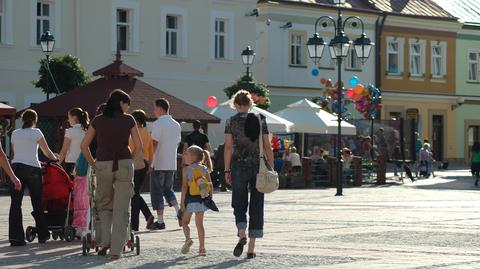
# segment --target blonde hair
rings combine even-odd
[[[188,148],[187,149],[186,151],[194,156],[196,162],[200,162],[207,167],[209,173],[210,172],[213,170],[212,160],[211,162],[210,154],[207,150],[203,150],[203,149],[195,145],[193,145]]]
[[[247,91],[242,89],[235,93],[232,98],[233,100],[233,106],[237,105],[240,106],[245,106],[252,107],[253,105],[253,100],[251,94]]]

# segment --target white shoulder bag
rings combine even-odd
[[[263,142],[263,132],[261,116],[257,114],[260,124],[259,147],[259,153],[260,161],[259,172],[256,178],[256,188],[259,192],[264,193],[269,193],[273,192],[278,189],[279,185],[279,181],[277,172],[273,170],[268,169],[266,165],[266,159],[265,161]]]

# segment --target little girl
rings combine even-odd
[[[199,241],[199,256],[206,256],[205,241],[205,232],[203,222],[204,212],[208,210],[208,207],[203,202],[205,198],[212,198],[212,185],[210,175],[211,170],[212,172],[212,165],[209,153],[198,146],[190,146],[185,153],[185,162],[188,166],[183,169],[181,207],[181,212],[183,212],[182,225],[184,233],[186,239],[181,251],[182,254],[187,254],[193,244],[190,234],[189,224],[193,213],[195,213],[195,221],[197,229]]]

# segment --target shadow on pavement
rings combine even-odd
[[[471,176],[444,176],[440,179],[445,180],[449,180],[448,182],[444,182],[446,181],[425,185],[411,185],[410,187],[419,189],[432,190],[463,190],[480,191],[480,188],[474,186],[474,181]],[[436,179],[429,178],[430,182],[431,181]]]

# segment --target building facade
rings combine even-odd
[[[255,19],[244,15],[256,7],[256,0],[221,0],[187,1],[164,0],[154,1],[126,0],[28,0],[22,1],[0,0],[0,80],[2,84],[0,90],[0,101],[7,103],[20,109],[44,100],[45,96],[40,90],[33,87],[31,82],[38,77],[39,60],[45,57],[40,49],[39,38],[43,32],[50,30],[56,41],[53,55],[72,54],[80,58],[81,63],[89,73],[112,61],[116,50],[120,47],[125,63],[145,71],[144,80],[156,87],[199,107],[206,108],[202,102],[209,96],[215,96],[221,100],[227,99],[222,89],[242,74],[244,69],[240,57],[241,50],[255,40]]]

